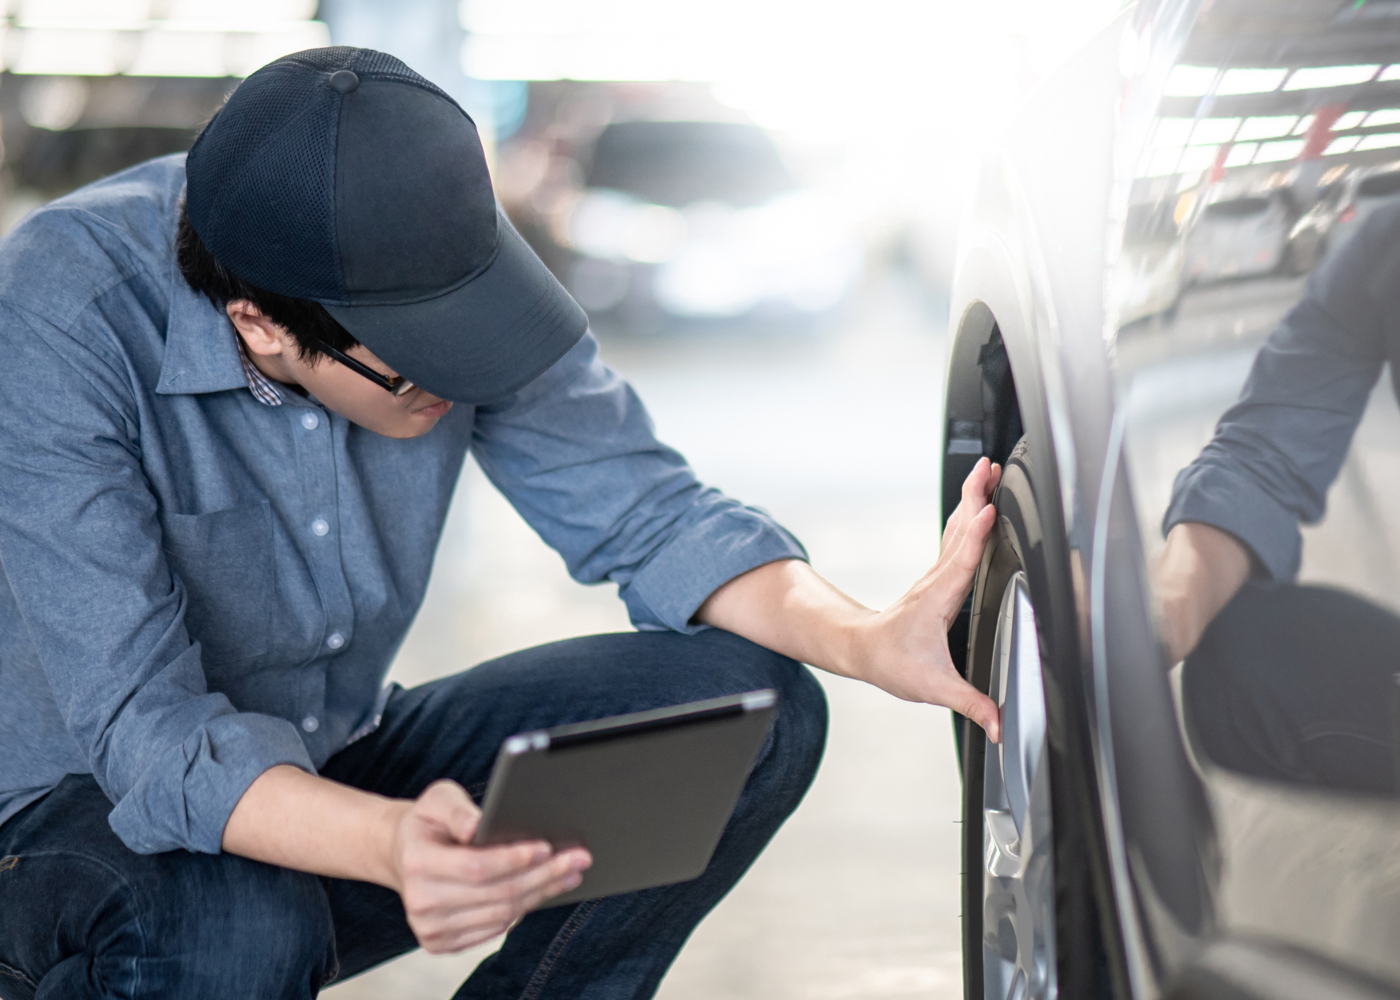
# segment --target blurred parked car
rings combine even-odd
[[[567,252],[559,264],[562,280],[595,321],[646,332],[669,324],[743,319],[810,324],[837,311],[852,290],[862,267],[862,250],[840,204],[800,184],[787,169],[772,138],[761,128],[749,124],[701,121],[631,121],[612,123],[602,130],[587,157],[581,190],[564,204],[549,228]]]
[[[1400,195],[1400,163],[1393,162],[1357,169],[1342,183],[1330,226],[1326,229],[1317,254],[1317,259],[1342,246],[1372,213],[1386,203]]]
[[[1375,114],[1400,105],[1400,4],[1344,0],[1138,0],[1035,94],[983,159],[952,290],[942,480],[944,519],[956,508],[964,476],[983,455],[1003,464],[995,525],[969,600],[949,635],[964,674],[1002,708],[1001,743],[962,724],[964,985],[968,1000],[1287,1000],[1400,998],[1400,800],[1394,751],[1400,740],[1391,635],[1367,666],[1382,683],[1360,693],[1335,681],[1357,665],[1358,621],[1400,623],[1400,413],[1380,358],[1400,280],[1385,223],[1400,231],[1400,205],[1367,207],[1396,194],[1400,116]],[[1241,430],[1218,458],[1219,484],[1251,453],[1254,491],[1220,488],[1213,501],[1242,537],[1269,525],[1289,545],[1303,519],[1297,587],[1286,565],[1240,593],[1260,603],[1303,594],[1311,610],[1240,628],[1228,607],[1205,634],[1216,671],[1170,660],[1153,566],[1179,473],[1194,464],[1247,383],[1276,389],[1281,368],[1299,395],[1253,399],[1255,413],[1277,407],[1285,447]],[[1274,271],[1297,215],[1281,188],[1297,178],[1357,174],[1356,188],[1340,200],[1329,243],[1369,213],[1364,281],[1330,283],[1331,293],[1358,295],[1355,310],[1295,309],[1305,283],[1283,277],[1233,282],[1213,279]],[[1170,221],[1187,223],[1187,275],[1210,282],[1149,323],[1131,322],[1169,299]],[[1291,704],[1309,713],[1325,701],[1330,724],[1300,734],[1283,723],[1233,757],[1221,751]],[[1193,680],[1244,670],[1249,683],[1201,714]],[[1354,108],[1347,143],[1327,134],[1343,108]],[[1313,740],[1335,754],[1330,768],[1308,769]],[[1282,501],[1322,480],[1296,512]],[[1253,365],[1268,342],[1263,382]]]
[[[1200,283],[1273,273],[1280,268],[1290,232],[1298,216],[1294,202],[1287,188],[1279,188],[1272,191],[1215,198],[1207,201],[1194,221],[1186,240],[1186,273],[1190,281]]]

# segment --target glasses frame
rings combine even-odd
[[[397,399],[415,388],[415,384],[399,375],[387,376],[377,372],[346,354],[318,339],[318,347],[334,360],[389,392]]]

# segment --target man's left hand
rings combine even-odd
[[[766,564],[735,578],[714,592],[695,615],[697,621],[732,631],[766,647],[834,673],[865,680],[902,699],[949,707],[978,723],[995,743],[1000,737],[1000,716],[996,704],[964,679],[952,663],[946,633],[967,598],[996,514],[990,500],[1000,480],[1001,468],[983,458],[964,482],[960,504],[948,521],[937,563],[899,600],[882,612],[872,611],[840,592],[803,562],[792,560]]]

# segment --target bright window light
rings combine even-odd
[[[1386,67],[1377,78],[1380,81],[1387,81],[1400,80],[1400,64],[1393,64]]]
[[[1213,166],[1218,152],[1219,146],[1194,146],[1186,148],[1178,166],[1178,170],[1204,170]]]
[[[210,31],[152,30],[143,34],[136,61],[125,72],[133,76],[193,77],[221,77],[226,75],[223,33]]]
[[[225,71],[227,75],[245,77],[257,69],[282,56],[305,49],[329,46],[330,42],[327,26],[323,22],[303,21],[290,24],[281,29],[247,33],[231,32],[225,35],[224,44]]]
[[[19,5],[17,22],[22,25],[68,25],[86,27],[132,27],[142,24],[150,15],[150,0],[24,0]]]
[[[1226,95],[1268,93],[1276,90],[1288,74],[1288,70],[1281,68],[1233,68],[1226,70],[1214,91],[1216,95]]]
[[[235,23],[260,26],[272,23],[309,20],[316,14],[317,0],[238,0],[237,4],[224,0],[174,0],[166,9],[164,16],[173,21],[217,22],[221,24]]]
[[[1357,144],[1361,140],[1359,136],[1347,136],[1334,139],[1330,142],[1325,151],[1326,155],[1334,155],[1348,153],[1354,150]]]
[[[1284,86],[1285,91],[1328,88],[1353,85],[1369,81],[1380,67],[1376,65],[1346,65],[1344,66],[1327,66],[1303,68],[1295,70]]]
[[[1227,168],[1248,165],[1254,157],[1257,147],[1256,143],[1236,143],[1231,147],[1224,164]]]
[[[720,74],[709,47],[699,47],[680,37],[604,35],[477,35],[469,35],[463,45],[461,60],[464,71],[477,79],[528,80],[603,80],[612,81],[711,80]]]
[[[1336,119],[1331,127],[1333,131],[1340,131],[1352,129],[1360,126],[1362,121],[1366,118],[1366,111],[1352,111],[1343,114]]]
[[[1154,133],[1152,145],[1156,147],[1181,146],[1186,144],[1194,124],[1194,119],[1179,117],[1165,117],[1159,119]]]
[[[20,45],[18,58],[9,69],[18,74],[93,76],[111,75],[119,71],[116,62],[117,32],[113,31],[39,28],[17,30]]]
[[[1285,116],[1262,116],[1247,118],[1242,124],[1235,137],[1237,141],[1275,138],[1288,135],[1292,129],[1297,116],[1287,115]]]
[[[1370,135],[1362,137],[1356,147],[1356,151],[1360,151],[1391,148],[1400,146],[1400,132],[1394,132]]]
[[[1164,92],[1165,96],[1202,96],[1210,92],[1210,87],[1219,71],[1214,67],[1205,67],[1180,64],[1174,67],[1169,74]]]
[[[1304,146],[1304,140],[1289,140],[1261,143],[1253,161],[1255,163],[1279,162],[1293,159],[1300,154]]]
[[[1218,144],[1230,141],[1234,137],[1242,119],[1236,118],[1206,118],[1198,121],[1192,133],[1190,141],[1190,145]]]
[[[1374,111],[1367,117],[1364,123],[1365,127],[1374,127],[1378,126],[1400,124],[1400,108],[1388,108]]]
[[[1314,115],[1304,115],[1297,123],[1292,130],[1292,135],[1305,135],[1312,125],[1314,120]]]

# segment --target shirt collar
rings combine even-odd
[[[189,287],[172,258],[169,286],[170,307],[167,325],[165,351],[156,392],[169,395],[208,393],[249,387],[231,322],[204,297]]]
[[[269,379],[257,368],[248,355],[243,339],[234,330],[233,335],[248,388],[259,402],[269,406],[279,406],[283,404],[284,398],[282,391],[276,383]]]

